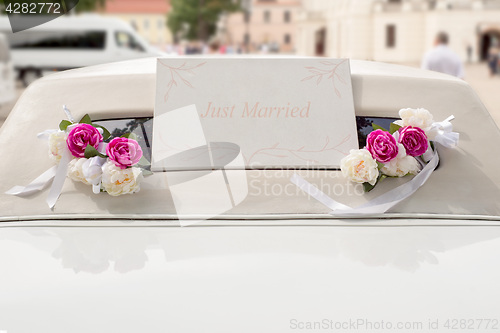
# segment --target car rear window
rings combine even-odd
[[[127,133],[131,133],[135,134],[146,158],[151,162],[151,147],[152,141],[153,121],[153,117],[137,117],[139,118],[107,119],[94,121],[94,123],[102,126],[109,130],[111,134],[110,140],[114,137],[118,137]],[[366,137],[373,129],[372,125],[375,124],[384,128],[389,128],[390,124],[399,118],[377,117],[371,117],[357,116],[356,118],[357,128],[359,147],[364,147],[366,144]]]
[[[139,118],[109,119],[93,121],[93,123],[104,127],[111,133],[111,137],[107,141],[109,142],[112,138],[121,136],[128,133],[132,133],[137,136],[137,140],[141,147],[145,158],[149,161],[151,161],[151,144],[153,124],[153,117],[140,117]]]

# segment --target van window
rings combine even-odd
[[[105,45],[106,35],[105,31],[26,31],[10,35],[11,49],[35,48],[53,48],[76,49],[104,49]]]
[[[141,52],[145,52],[144,48],[136,41],[132,35],[127,32],[119,31],[115,33],[116,44],[120,47],[130,49]]]

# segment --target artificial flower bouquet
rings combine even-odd
[[[443,126],[447,126],[452,118],[440,123],[434,123],[432,114],[426,109],[413,109],[407,108],[399,111],[400,119],[392,123],[389,130],[384,129],[374,124],[372,125],[374,129],[367,137],[365,147],[357,150],[351,150],[349,155],[341,159],[341,170],[343,175],[351,181],[357,183],[362,183],[366,192],[372,190],[378,182],[387,177],[402,177],[419,173],[422,168],[433,155],[433,145],[432,140],[439,136],[443,137]],[[458,133],[451,133],[453,137],[448,139],[456,143],[458,139]]]
[[[140,183],[143,177],[143,172],[147,172],[145,168],[149,163],[144,159],[141,147],[131,134],[113,138],[106,143],[110,136],[109,131],[100,125],[93,124],[89,116],[85,115],[77,124],[67,120],[60,121],[59,130],[52,130],[45,133],[48,137],[49,156],[58,163],[67,163],[67,176],[73,180],[92,186],[94,193],[105,192],[112,196],[134,193],[140,191]]]

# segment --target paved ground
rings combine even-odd
[[[465,67],[466,75],[466,80],[478,94],[488,110],[489,110],[497,124],[500,128],[500,75],[490,78],[485,64],[470,64]],[[2,125],[13,106],[14,102],[0,107],[0,126]],[[18,86],[18,95],[22,93],[23,89],[19,83]]]
[[[494,119],[498,127],[500,127],[500,74],[494,77],[490,77],[486,64],[475,64],[473,65],[467,65],[465,69],[465,80],[469,83],[479,96]]]

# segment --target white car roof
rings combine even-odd
[[[150,218],[176,218],[174,207],[164,174],[158,173],[146,178],[139,193],[117,197],[102,194],[93,195],[89,186],[66,180],[63,190],[54,210],[50,210],[45,201],[48,190],[23,198],[2,194],[14,185],[26,185],[52,166],[45,142],[36,139],[37,133],[56,127],[63,118],[62,105],[67,104],[77,120],[88,112],[93,120],[153,116],[155,96],[155,58],[150,58],[83,68],[50,75],[29,86],[0,130],[0,144],[4,158],[0,168],[0,220],[79,217],[86,218]],[[422,107],[431,111],[438,122],[453,114],[457,118],[453,121],[454,129],[461,134],[459,147],[455,149],[440,149],[440,165],[426,184],[413,195],[393,208],[385,216],[415,217],[432,216],[436,217],[452,215],[456,218],[499,219],[500,212],[500,174],[497,169],[500,164],[500,133],[496,125],[476,94],[466,82],[446,75],[407,67],[364,61],[351,61],[352,79],[356,116],[398,117],[398,110],[408,107]],[[329,218],[328,209],[318,202],[302,194],[297,195],[252,193],[242,203],[220,217],[254,219],[283,218]],[[341,203],[356,206],[378,195],[371,192],[363,196],[344,195],[337,198]],[[280,171],[266,180],[286,186],[293,171]],[[318,181],[345,182],[340,176],[332,180],[327,173],[341,173],[338,171],[315,172],[313,178]],[[379,191],[386,191],[403,180],[381,183]],[[246,170],[248,177],[260,177],[254,170]]]
[[[96,14],[81,14],[79,15],[64,15],[40,25],[27,30],[25,31],[39,31],[56,29],[57,30],[94,30],[101,29],[105,30],[110,28],[129,31],[133,30],[131,26],[123,20],[116,18],[103,16]],[[11,31],[10,20],[6,17],[0,17],[0,30]]]

